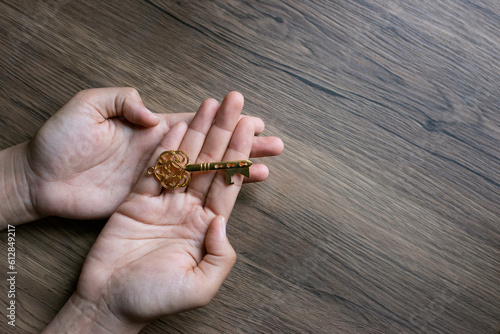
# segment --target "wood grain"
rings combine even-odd
[[[498,333],[500,327],[500,75],[500,3],[492,0],[340,1],[106,1],[0,1],[0,149],[31,139],[39,127],[65,102],[80,89],[108,86],[132,86],[138,89],[147,106],[157,112],[192,112],[206,97],[222,98],[228,90],[239,90],[246,98],[245,113],[261,117],[267,125],[265,134],[281,136],[286,150],[279,158],[263,159],[272,172],[266,183],[245,186],[229,222],[229,235],[239,260],[215,300],[205,308],[161,319],[144,328],[143,333]],[[74,290],[84,258],[104,223],[48,218],[18,228],[19,303],[17,332],[37,333],[50,321]],[[1,332],[11,331],[4,318],[0,323]],[[0,292],[2,304],[8,299],[3,288]],[[2,254],[6,254],[6,244],[1,241]]]

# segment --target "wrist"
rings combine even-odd
[[[1,205],[0,216],[0,229],[6,228],[7,224],[13,225],[17,225],[42,218],[42,216],[37,210],[33,200],[34,196],[34,174],[28,163],[27,156],[27,151],[28,143],[23,143],[13,147],[0,151],[0,201]]]
[[[115,316],[109,309],[104,301],[96,303],[81,297],[76,291],[42,333],[75,333],[79,334],[90,333],[138,333],[146,324],[127,323]]]

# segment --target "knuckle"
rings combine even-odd
[[[125,94],[125,95],[136,98],[140,96],[138,90],[136,88],[132,87],[124,87],[123,90]]]
[[[236,263],[237,259],[237,254],[234,250],[233,248],[228,256],[228,262],[232,265],[234,265]]]
[[[95,93],[95,89],[86,89],[78,92],[74,95],[74,98],[80,100],[84,100],[88,98],[94,91]]]

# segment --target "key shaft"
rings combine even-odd
[[[196,164],[189,164],[185,166],[185,170],[189,172],[205,171],[220,170],[236,169],[243,168],[247,168],[251,166],[252,162],[248,160],[237,160],[239,161],[217,162],[212,162]]]

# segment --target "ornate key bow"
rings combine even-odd
[[[223,162],[212,162],[196,164],[189,164],[189,159],[185,152],[181,151],[175,151],[171,150],[162,153],[154,166],[147,169],[148,175],[154,175],[160,182],[163,187],[167,189],[174,189],[180,187],[184,187],[188,185],[191,179],[190,172],[201,171],[226,170],[226,184],[229,185],[234,184],[231,178],[236,172],[249,178],[249,168],[252,164],[252,162],[248,160],[243,160]]]

